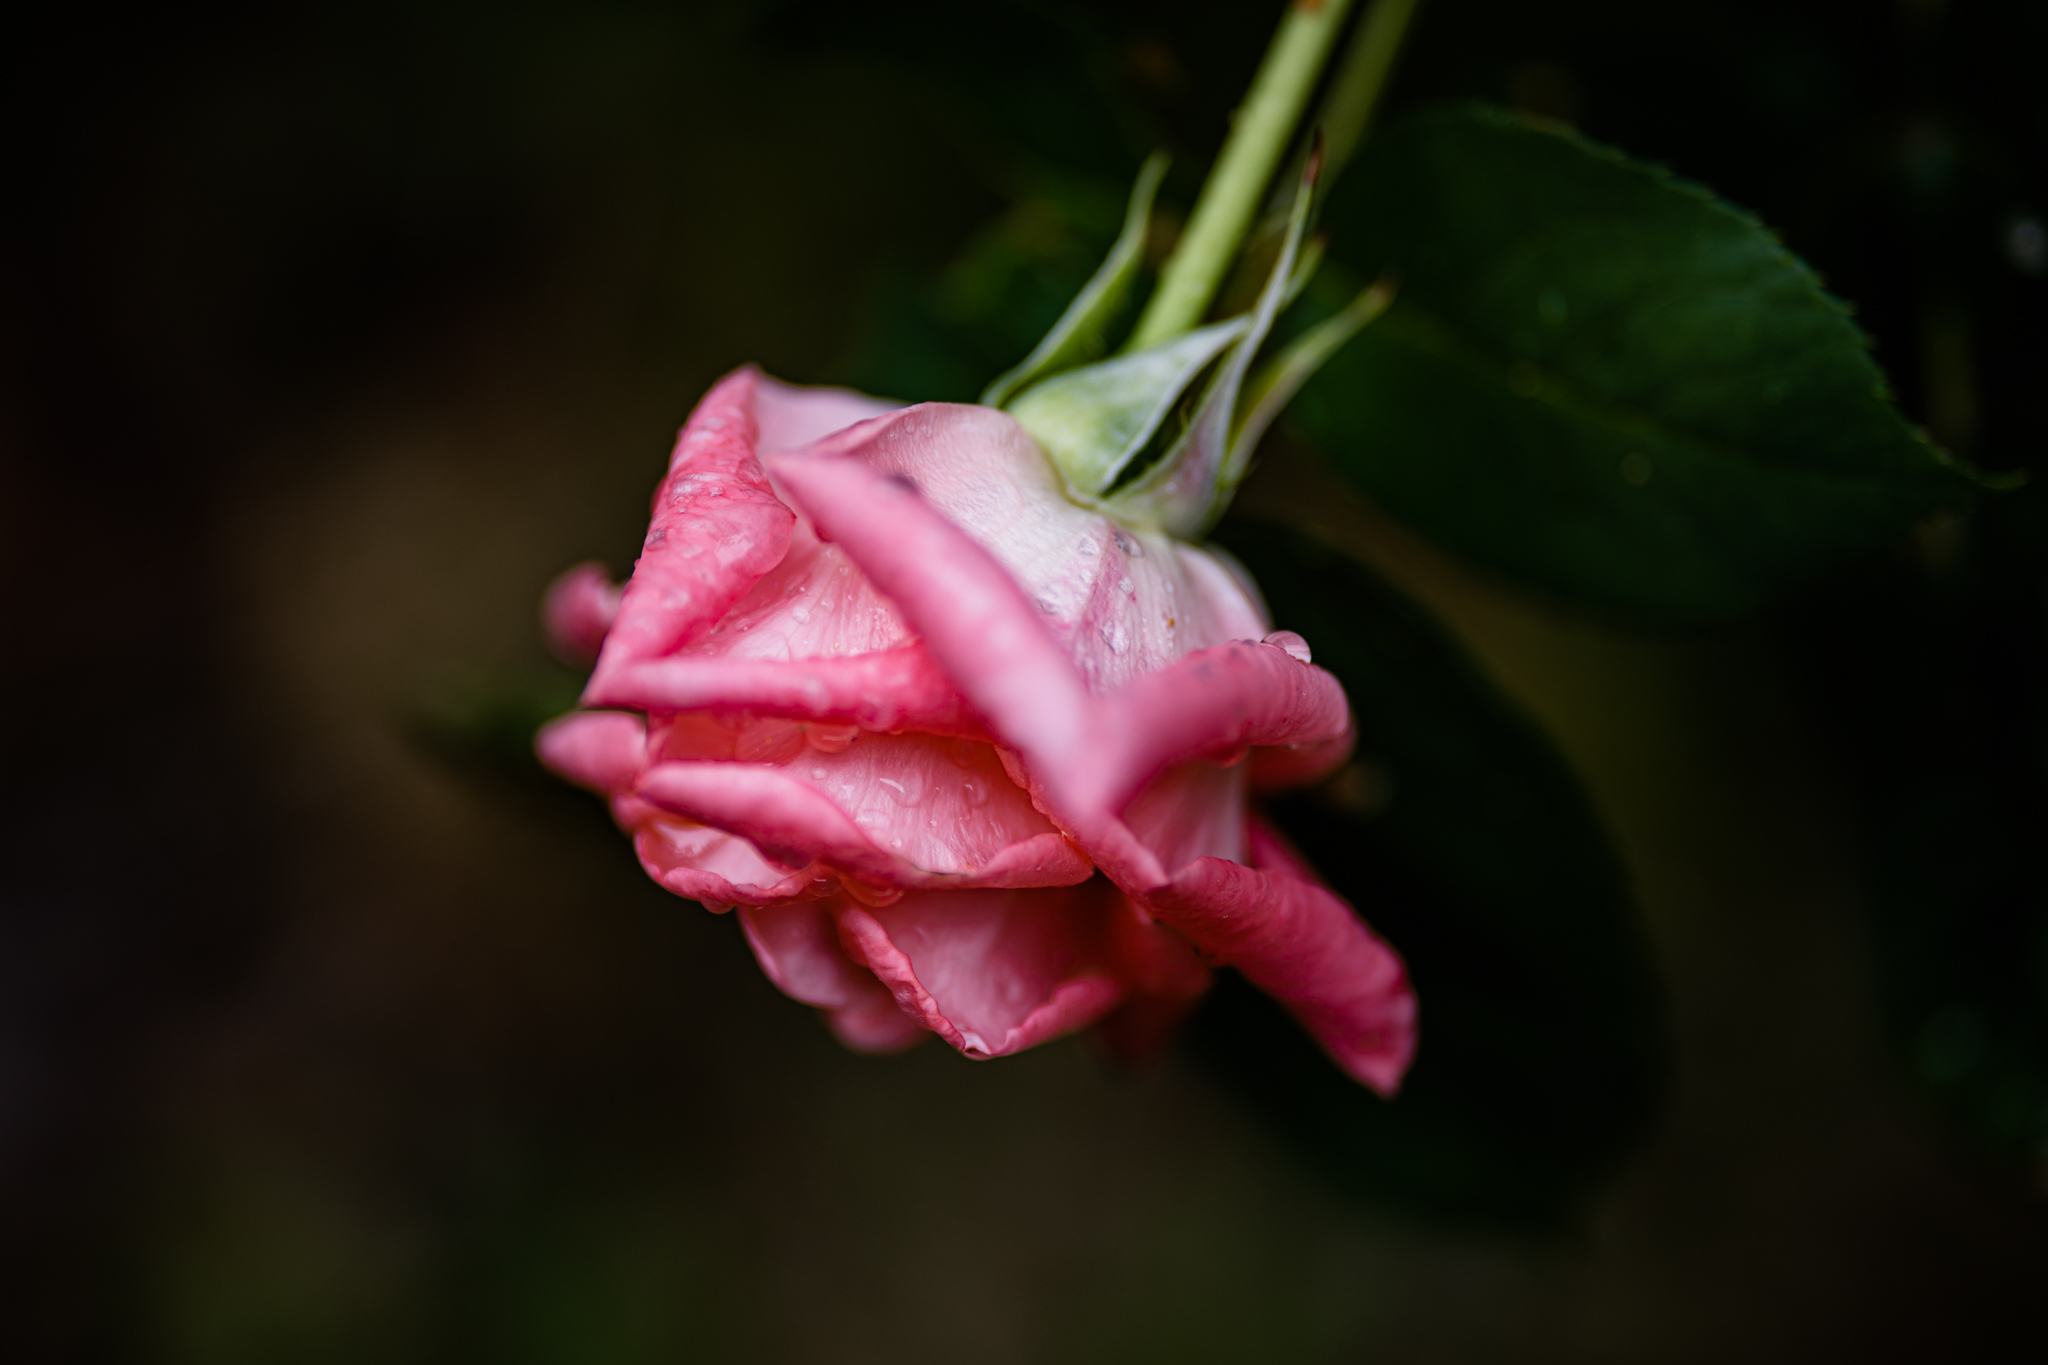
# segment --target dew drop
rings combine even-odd
[[[902,769],[897,777],[880,777],[876,779],[879,785],[886,789],[897,803],[906,806],[913,806],[918,804],[923,794],[923,781],[914,769]]]
[[[813,748],[825,753],[842,753],[855,742],[859,731],[856,725],[834,725],[808,724],[803,727],[807,741]]]
[[[1280,648],[1291,657],[1304,664],[1312,662],[1312,654],[1306,641],[1299,635],[1290,631],[1276,631],[1265,636],[1262,643]]]

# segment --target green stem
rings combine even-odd
[[[1363,137],[1417,5],[1417,0],[1377,0],[1362,18],[1316,119],[1324,136],[1322,186],[1326,191]]]
[[[1234,258],[1319,77],[1349,9],[1350,0],[1295,0],[1277,32],[1176,248],[1163,267],[1159,282],[1126,347],[1134,352],[1184,334],[1200,323]]]

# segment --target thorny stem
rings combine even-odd
[[[1142,350],[1182,334],[1199,324],[1235,257],[1277,165],[1287,149],[1349,9],[1350,0],[1294,0],[1270,46],[1176,249],[1163,266],[1157,287],[1126,346],[1131,351]]]

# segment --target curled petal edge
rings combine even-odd
[[[1218,964],[1233,966],[1287,1008],[1343,1071],[1383,1096],[1395,1095],[1414,1055],[1418,1006],[1401,959],[1336,895],[1318,884],[1269,829],[1253,822],[1253,868],[1215,858],[1199,858],[1177,873],[1171,885],[1147,898],[1147,905]]]
[[[995,1039],[956,1026],[919,979],[909,957],[896,945],[880,921],[856,904],[842,903],[835,909],[841,940],[849,956],[869,969],[890,990],[902,1012],[971,1058],[986,1059],[1009,1055],[1095,1023],[1124,999],[1124,987],[1112,976],[1102,970],[1086,970],[1064,981],[1020,1022]]]
[[[587,696],[602,696],[608,677],[629,663],[663,655],[699,637],[787,553],[796,517],[774,492],[755,452],[759,433],[754,408],[764,376],[749,366],[726,377],[701,400],[681,432],[668,473],[656,493],[649,532],[598,660]]]
[[[590,690],[588,704],[654,711],[719,710],[795,720],[853,723],[872,731],[894,733],[909,729],[964,738],[988,739],[988,727],[970,708],[919,641],[892,649],[859,655],[786,661],[675,657],[623,664]]]

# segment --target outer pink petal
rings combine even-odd
[[[1208,857],[1183,868],[1170,887],[1148,898],[1162,920],[1185,934],[1216,962],[1233,966],[1292,1013],[1344,1071],[1384,1096],[1395,1094],[1413,1056],[1416,1039],[1416,1002],[1399,957],[1374,935],[1341,899],[1315,883],[1272,834],[1255,825],[1253,855],[1266,871]]]
[[[763,376],[749,366],[724,379],[705,396],[684,426],[667,476],[656,494],[650,529],[585,698],[604,705],[608,677],[626,662],[660,656],[692,639],[715,623],[787,550],[795,517],[774,493],[756,456],[755,394]]]
[[[620,607],[621,590],[613,584],[604,564],[588,560],[565,571],[550,584],[544,595],[541,612],[544,637],[553,653],[565,663],[586,667],[595,660]]]
[[[1105,924],[1101,921],[1109,888],[1094,882],[1081,888],[911,893],[886,908],[866,908],[847,901],[833,903],[841,937],[850,957],[866,965],[893,993],[903,1012],[976,1059],[1007,1055],[1092,1024],[1118,1003],[1124,988],[1099,961]]]
[[[1283,746],[1254,749],[1251,758],[1250,783],[1253,791],[1261,794],[1279,791],[1316,782],[1341,767],[1354,751],[1357,737],[1354,729],[1348,727],[1342,734],[1323,740],[1293,743]]]
[[[535,737],[535,751],[544,766],[570,782],[605,794],[631,786],[646,763],[646,726],[640,716],[614,712],[575,712],[549,723]]]
[[[1038,887],[1071,885],[1087,879],[1093,868],[1061,835],[1046,833],[1009,845],[983,866],[966,873],[925,871],[878,847],[831,799],[776,768],[729,762],[670,762],[653,765],[640,777],[637,793],[663,810],[743,836],[777,864],[793,870],[822,865],[883,887]]]
[[[914,644],[870,654],[782,662],[723,657],[679,656],[624,665],[612,674],[605,691],[609,703],[652,711],[731,710],[797,720],[846,722],[883,733],[910,730],[985,739],[986,729],[920,642]]]
[[[634,796],[614,799],[615,818],[633,832],[635,852],[648,876],[675,894],[699,902],[716,912],[738,905],[769,905],[811,900],[837,893],[841,885],[828,869],[814,865],[792,870],[771,863],[746,839],[722,830],[675,820]],[[638,806],[640,811],[620,811],[625,806]]]
[[[1119,744],[1115,759],[1120,787],[1108,790],[1106,804],[1119,808],[1140,787],[1171,766],[1192,758],[1225,756],[1255,746],[1315,744],[1338,739],[1349,730],[1349,709],[1340,684],[1326,671],[1298,659],[1280,645],[1235,641],[1193,652],[1171,666],[1129,682],[1102,700],[1115,717],[1106,728]]]
[[[770,982],[794,999],[824,1011],[841,1041],[858,1051],[895,1052],[928,1038],[930,1033],[902,1012],[892,995],[873,974],[848,958],[841,944],[833,917],[824,906],[815,902],[770,908],[742,908],[739,916],[748,942]]]

